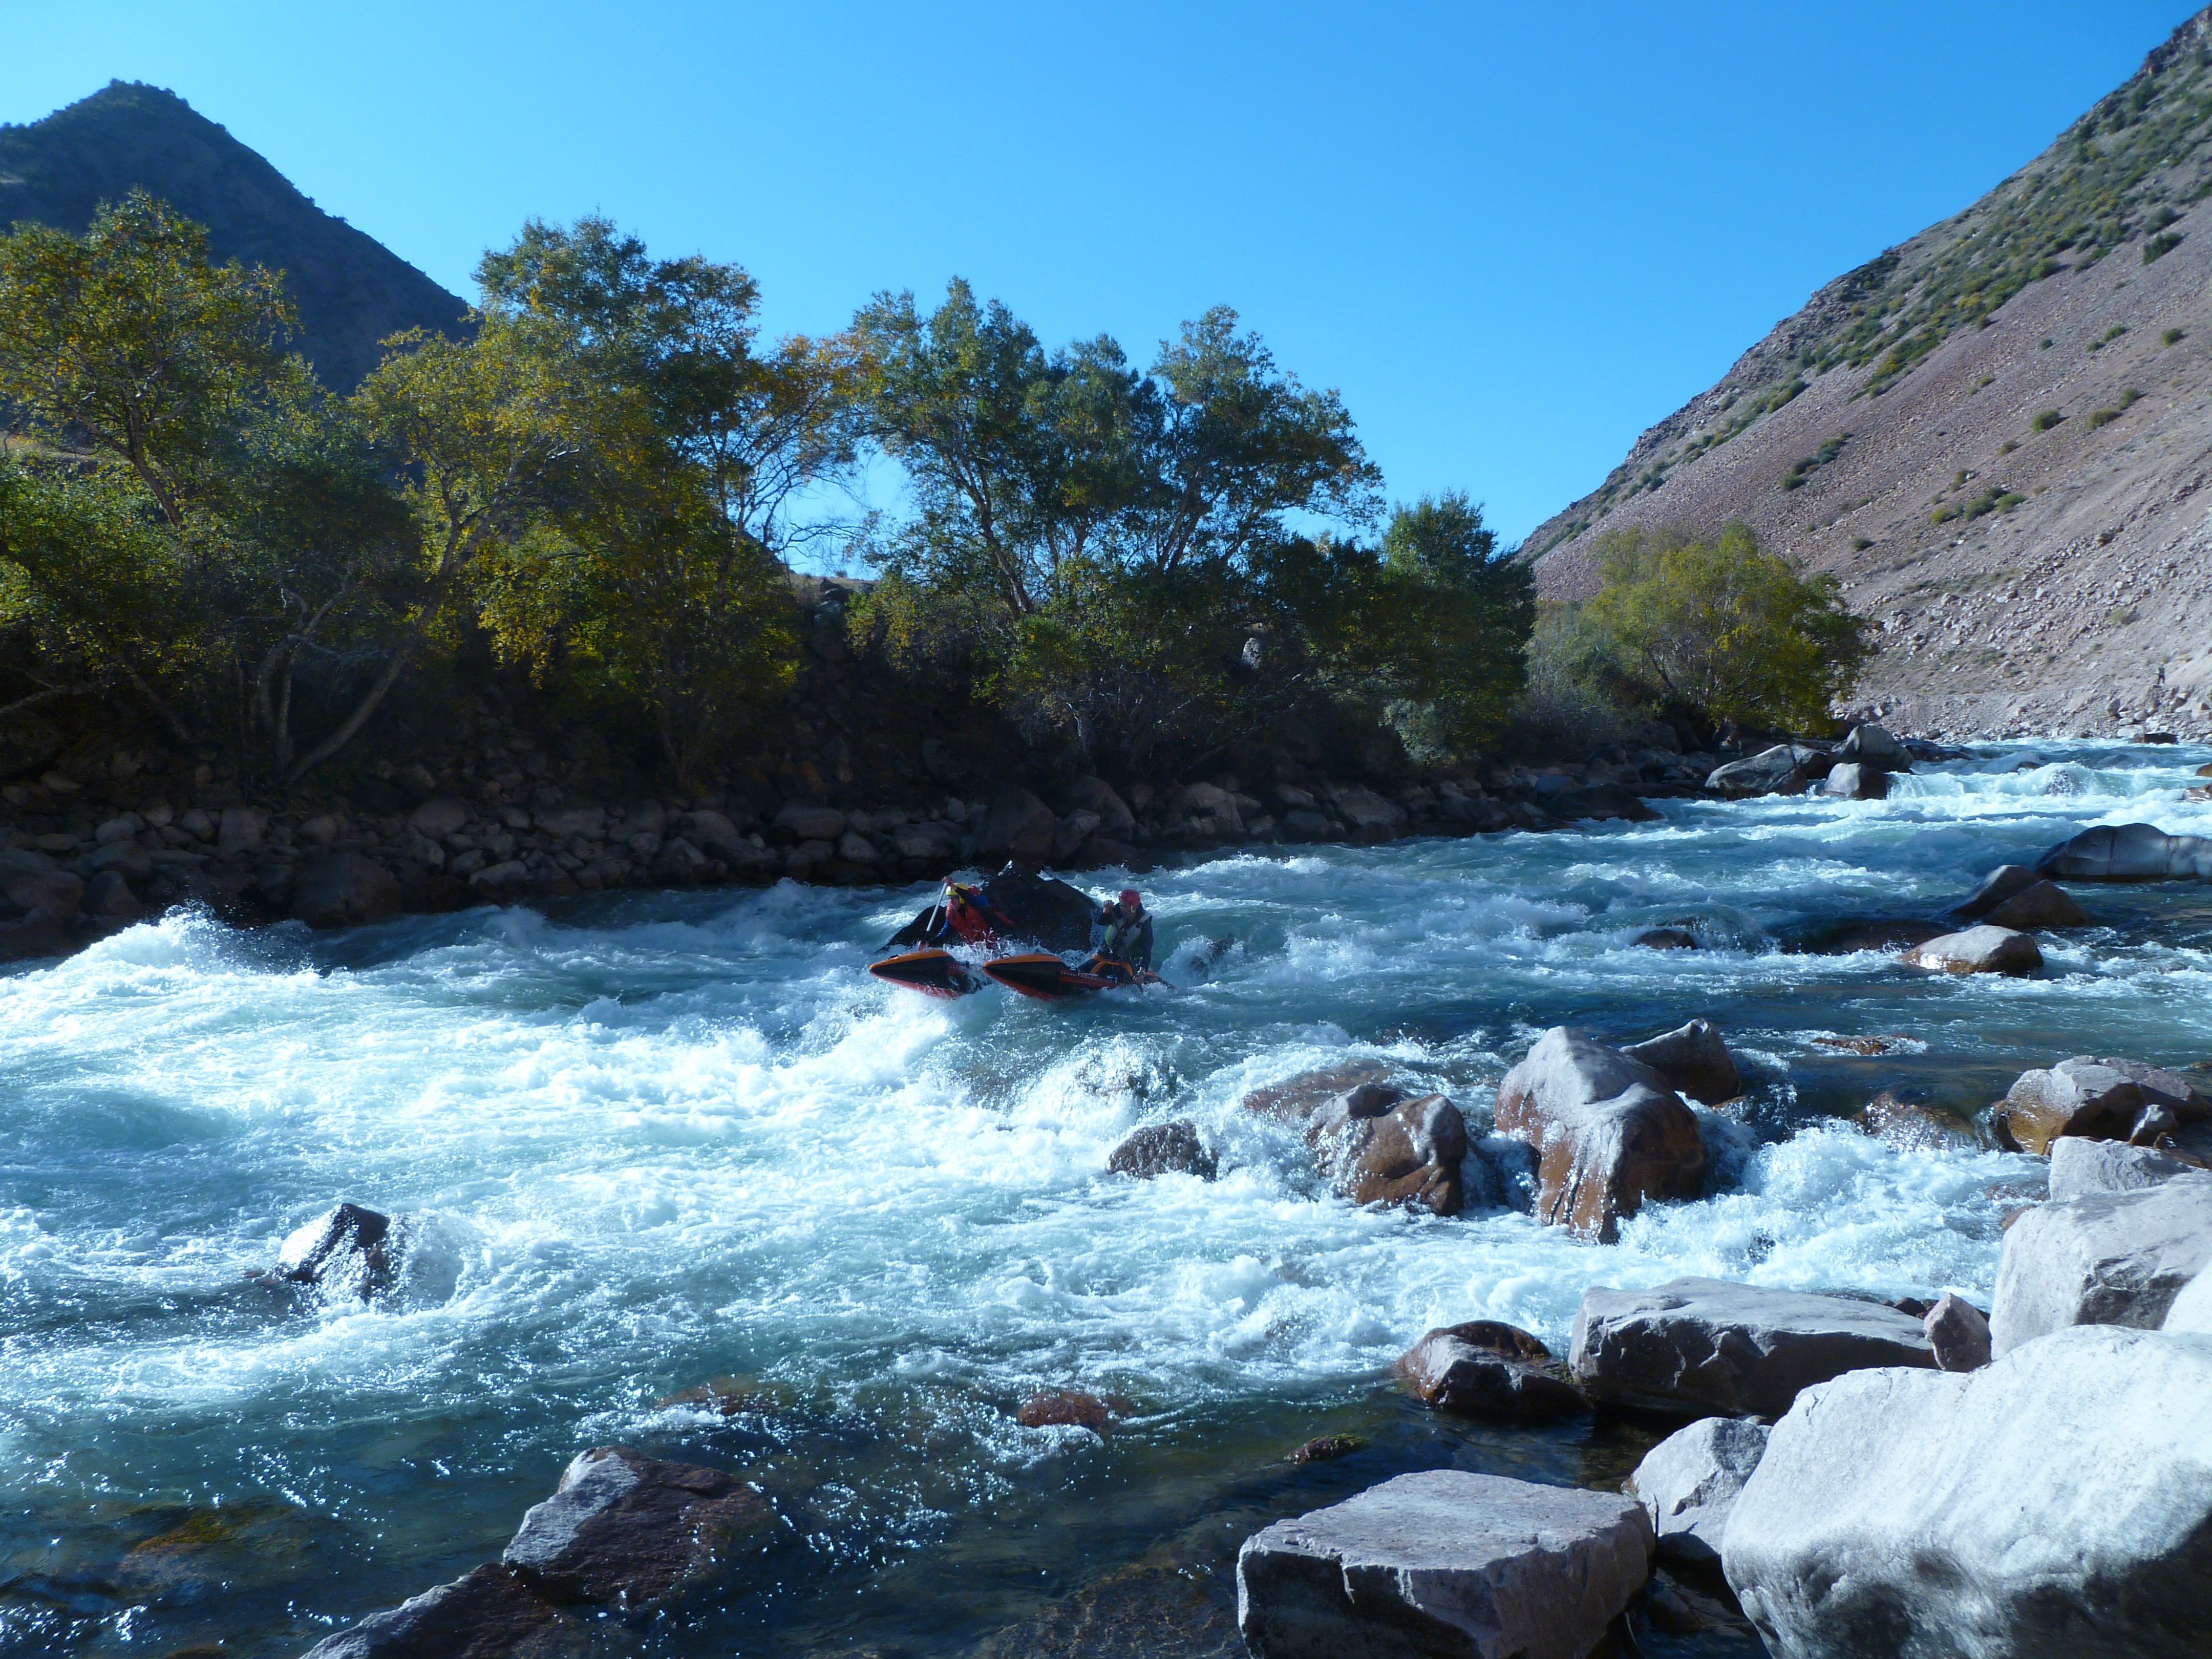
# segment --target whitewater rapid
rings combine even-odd
[[[1486,1316],[1527,1327],[1562,1349],[1583,1290],[1698,1274],[1887,1297],[1990,1291],[2006,1211],[2042,1191],[2042,1164],[1982,1144],[1899,1151],[1846,1118],[1885,1086],[1917,1087],[1964,1124],[2024,1066],[2088,1050],[2181,1065],[2212,1055],[2212,896],[2192,888],[2078,890],[2099,926],[2045,940],[2046,972],[2027,980],[1931,978],[1880,954],[1808,955],[1791,944],[1804,922],[1927,914],[2087,825],[2136,821],[2212,834],[2212,808],[2180,797],[2212,750],[2014,744],[1913,775],[1887,801],[1665,802],[1657,823],[1220,859],[1140,877],[1176,991],[1058,1006],[989,994],[933,1003],[861,972],[923,890],[669,894],[411,919],[332,936],[173,916],[0,983],[0,1652],[139,1652],[222,1636],[231,1651],[278,1654],[489,1557],[576,1449],[625,1440],[746,1470],[781,1507],[789,1543],[762,1583],[701,1625],[656,1636],[672,1652],[797,1652],[878,1639],[896,1651],[967,1653],[992,1630],[1215,1517],[1301,1508],[1293,1487],[1238,1485],[1316,1426],[1356,1419],[1401,1461],[1533,1459],[1561,1479],[1604,1472],[1585,1429],[1520,1443],[1413,1422],[1392,1402],[1382,1368],[1429,1325]],[[1753,1084],[1745,1101],[1701,1115],[1716,1156],[1705,1198],[1647,1210],[1599,1249],[1501,1209],[1443,1219],[1357,1210],[1326,1190],[1296,1132],[1240,1108],[1243,1095],[1303,1071],[1362,1060],[1452,1097],[1483,1129],[1498,1079],[1553,1024],[1632,1041],[1702,1015],[1718,1023]],[[406,1272],[383,1300],[293,1305],[247,1284],[290,1231],[345,1199],[408,1218]],[[150,1572],[144,1540],[223,1504],[281,1534],[221,1595]],[[1108,1177],[1106,1153],[1132,1127],[1188,1115],[1222,1155],[1218,1181]],[[1054,1385],[1124,1395],[1133,1416],[1112,1438],[1016,1426],[1010,1408]],[[725,1375],[758,1391],[733,1419],[661,1401]],[[1645,927],[1689,925],[1705,949],[1657,952],[1631,943]],[[1860,1056],[1818,1041],[1873,1036],[1889,1052]]]

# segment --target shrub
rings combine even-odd
[[[2165,233],[2152,237],[2144,243],[2142,253],[2142,264],[2148,265],[2179,246],[2183,238],[2179,234]]]
[[[1851,545],[1853,551],[1864,551],[1875,544],[1872,539],[1863,535],[1853,537]]]
[[[2059,410],[2048,409],[2034,416],[2030,422],[2032,431],[2039,434],[2049,430],[2063,422],[2066,417]]]
[[[1960,510],[1953,505],[1936,508],[1930,515],[1931,525],[1940,526],[1960,517]]]
[[[2017,450],[2020,447],[2016,440],[2008,439],[2000,447],[1998,453],[2000,456],[2010,453]]]
[[[2166,329],[2161,337],[2161,345],[2172,347],[2187,336],[2185,330],[2176,327]]]

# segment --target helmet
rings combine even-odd
[[[1139,891],[1133,889],[1121,890],[1119,896],[1121,903],[1141,908],[1141,900]]]

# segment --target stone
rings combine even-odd
[[[1148,1180],[1167,1173],[1188,1173],[1207,1182],[1215,1178],[1217,1160],[1199,1139],[1194,1121],[1185,1119],[1167,1123],[1146,1126],[1135,1130],[1112,1150],[1108,1161],[1109,1172]]]
[[[1498,1130],[1533,1147],[1538,1155],[1538,1219],[1606,1243],[1617,1238],[1620,1222],[1633,1216],[1647,1200],[1695,1198],[1702,1189],[1706,1156],[1695,1117],[1655,1069],[1564,1026],[1548,1031],[1499,1085],[1495,1115]]]
[[[0,896],[10,905],[24,910],[42,909],[58,918],[76,914],[82,901],[85,884],[77,875],[57,866],[50,858],[38,853],[0,851]]]
[[[88,874],[112,870],[133,879],[143,879],[152,872],[153,864],[151,854],[133,842],[118,842],[99,847],[79,867]]]
[[[292,918],[318,928],[352,927],[382,920],[400,913],[403,899],[397,879],[378,862],[358,852],[342,851],[317,855],[302,862],[296,873],[289,913]]]
[[[1189,835],[1206,839],[1240,839],[1245,832],[1241,811],[1233,794],[1214,785],[1200,782],[1182,787],[1170,796],[1165,806],[1168,823]]]
[[[482,1565],[458,1581],[439,1586],[393,1608],[369,1614],[346,1629],[325,1638],[306,1652],[301,1659],[582,1659],[592,1651],[591,1626],[559,1610],[516,1574],[501,1566]]]
[[[436,839],[458,832],[474,819],[474,811],[466,802],[450,797],[436,797],[423,803],[409,816],[409,825],[418,833]]]
[[[1718,1105],[1740,1096],[1744,1091],[1737,1065],[1711,1022],[1698,1018],[1668,1033],[1621,1048],[1621,1054],[1653,1069],[1678,1093],[1707,1105]]]
[[[2193,1173],[2142,1190],[2092,1194],[2035,1206],[2004,1233],[1990,1322],[1994,1354],[2000,1358],[2042,1336],[2076,1325],[2115,1325],[2155,1330],[2182,1288],[2212,1260],[2212,1173]]]
[[[757,1549],[775,1523],[768,1503],[745,1483],[721,1470],[651,1458],[629,1447],[608,1446],[586,1450],[569,1463],[553,1497],[530,1509],[501,1559],[552,1601],[607,1604],[635,1613],[666,1607],[702,1582],[726,1571],[737,1552]]]
[[[2160,1329],[2171,1334],[2212,1336],[2212,1269],[2201,1271],[2178,1293]]]
[[[802,842],[819,842],[834,844],[848,827],[844,812],[819,804],[793,801],[786,803],[770,821],[770,831],[779,841]]]
[[[1056,864],[1066,867],[1099,830],[1101,821],[1097,814],[1086,809],[1070,813],[1061,820],[1054,834],[1051,859]]]
[[[1619,1494],[1545,1486],[1450,1469],[1401,1475],[1337,1504],[1274,1523],[1245,1540],[1237,1558],[1238,1625],[1254,1659],[1584,1659],[1647,1581],[1656,1544],[1643,1505]]]
[[[1459,1414],[1544,1420],[1588,1413],[1590,1404],[1579,1390],[1555,1372],[1550,1351],[1533,1334],[1498,1322],[1478,1321],[1430,1330],[1394,1364],[1393,1369],[1423,1401],[1437,1410]]]
[[[1951,914],[1966,921],[1977,921],[2017,895],[2037,884],[2041,878],[2024,866],[2008,864],[2000,866],[1988,874],[1972,895],[1953,908]]]
[[[1030,1396],[1015,1413],[1015,1420],[1022,1426],[1033,1429],[1056,1426],[1079,1426],[1102,1436],[1109,1432],[1115,1417],[1128,1414],[1129,1402],[1114,1395],[1102,1396],[1085,1390],[1061,1389],[1041,1391]]]
[[[467,877],[470,888],[484,896],[496,899],[517,894],[526,888],[529,881],[529,866],[517,859],[484,866]]]
[[[1941,935],[1903,952],[1903,960],[1911,964],[1957,975],[1994,973],[2017,975],[2033,974],[2041,969],[2043,958],[2039,949],[2029,934],[2001,927],[1979,924],[1960,932]]]
[[[1890,776],[1886,770],[1851,761],[1832,767],[1822,784],[1822,793],[1826,796],[1851,800],[1883,800],[1890,795]]]
[[[1545,810],[1560,820],[1621,820],[1633,822],[1656,822],[1662,817],[1626,787],[1618,783],[1598,783],[1579,789],[1569,789],[1547,798]]]
[[[1836,752],[1838,763],[1853,763],[1880,772],[1910,772],[1913,763],[1905,748],[1886,728],[1875,724],[1863,724],[1852,727]]]
[[[2136,1084],[2147,1103],[2170,1109],[2184,1122],[2212,1120],[2212,1096],[2199,1087],[2185,1074],[2133,1060],[2107,1056],[2097,1059],[2095,1064],[2116,1071]]]
[[[1099,832],[1115,840],[1129,841],[1135,829],[1135,817],[1123,798],[1102,779],[1088,776],[1079,779],[1062,792],[1060,804],[1062,811],[1071,816],[1082,811],[1097,814]]]
[[[1290,1454],[1286,1461],[1295,1465],[1304,1466],[1316,1462],[1334,1461],[1365,1449],[1370,1442],[1358,1435],[1340,1434],[1317,1437],[1303,1443]]]
[[[1705,788],[1727,798],[1741,799],[1779,793],[1798,793],[1814,775],[1825,775],[1829,759],[1823,752],[1795,744],[1775,745],[1753,756],[1716,768],[1705,779]]]
[[[1597,1401],[1683,1414],[1777,1417],[1807,1386],[1867,1366],[1933,1367],[1934,1353],[1918,1320],[1892,1308],[1850,1297],[1801,1292],[1700,1279],[1682,1279],[1648,1290],[1590,1289],[1585,1292],[1574,1324],[1568,1369],[1577,1383]]]
[[[1285,840],[1300,842],[1326,841],[1336,834],[1336,828],[1328,817],[1315,811],[1298,809],[1287,811],[1281,819],[1280,830]]]
[[[2053,881],[2040,880],[1996,906],[1987,914],[1986,920],[1990,925],[2021,931],[2039,929],[2062,929],[2089,926],[2092,919],[2081,906]]]
[[[1947,1291],[1922,1318],[1923,1329],[1933,1350],[1938,1369],[1952,1372],[1976,1370],[1990,1363],[1993,1353],[1988,1318],[1976,1307]]]
[[[742,836],[735,823],[722,812],[701,807],[682,814],[674,821],[677,834],[703,848],[717,843],[730,843],[740,841]]]
[[[1337,1189],[1356,1204],[1418,1206],[1442,1217],[1458,1213],[1463,1200],[1462,1163],[1468,1148],[1464,1117],[1447,1097],[1437,1093],[1405,1100],[1397,1091],[1365,1085],[1338,1097],[1315,1114],[1306,1134],[1316,1149],[1321,1166]]]
[[[70,932],[64,920],[42,908],[33,909],[17,921],[0,924],[0,963],[42,959],[67,954],[71,947]]]
[[[687,884],[701,879],[706,873],[710,861],[706,854],[686,838],[679,836],[664,842],[653,859],[651,868],[654,879],[673,884]]]
[[[836,857],[849,863],[872,866],[878,862],[879,856],[873,844],[864,836],[854,830],[848,830],[842,833],[836,842]]]
[[[296,1229],[282,1244],[271,1276],[295,1283],[313,1285],[330,1291],[366,1300],[390,1287],[394,1279],[398,1244],[389,1217],[351,1202],[343,1202],[331,1212]]]
[[[1012,786],[994,796],[977,836],[978,854],[988,862],[1008,859],[1027,866],[1041,866],[1050,860],[1059,820],[1049,806],[1030,791]]]
[[[265,815],[257,809],[246,806],[233,806],[222,810],[216,837],[218,853],[228,857],[261,847],[266,822]]]
[[[1644,931],[1630,942],[1632,945],[1657,950],[1694,950],[1699,948],[1696,936],[1686,929],[1677,927],[1661,927]]]
[[[929,864],[945,864],[957,858],[960,850],[961,831],[956,825],[941,821],[929,821],[897,826],[890,832],[894,851],[901,859],[916,860]]]
[[[123,874],[110,869],[96,874],[84,887],[81,908],[82,914],[112,921],[136,921],[144,911]]]
[[[1629,1479],[1628,1491],[1643,1504],[1655,1528],[1658,1560],[1670,1565],[1711,1569],[1719,1566],[1723,1534],[1736,1499],[1759,1462],[1770,1432],[1766,1425],[1752,1418],[1706,1417],[1674,1433],[1648,1452]]]
[[[1330,791],[1333,807],[1345,825],[1352,841],[1364,845],[1395,839],[1401,833],[1407,817],[1404,810],[1371,790],[1361,786],[1338,786]]]
[[[2067,1135],[2050,1144],[2050,1199],[2059,1202],[2093,1194],[2143,1190],[2179,1176],[2201,1173],[2201,1167],[2150,1148],[2116,1141]]]
[[[2124,882],[2212,879],[2212,838],[2170,835],[2149,823],[2100,825],[2084,831],[2046,852],[2035,866],[2036,875],[2063,880]]]
[[[301,840],[316,848],[327,848],[338,838],[340,829],[337,820],[329,814],[317,814],[307,819],[300,825],[299,834]]]
[[[2042,1155],[2061,1137],[2126,1139],[2146,1104],[2141,1085],[2116,1068],[2106,1066],[2085,1056],[2076,1056],[2048,1069],[2031,1069],[2014,1080],[1996,1115],[1998,1124],[2021,1150]]]
[[[1859,1121],[1867,1132],[1901,1152],[1972,1151],[1983,1144],[1972,1128],[1929,1103],[1922,1089],[1910,1087],[1883,1090],[1859,1113]]]
[[[133,839],[143,826],[143,822],[136,813],[126,813],[100,823],[94,830],[94,842],[104,845],[112,842]]]
[[[2069,1329],[1969,1374],[1869,1369],[1810,1389],[1772,1430],[1762,1460],[1738,1498],[1722,1543],[1725,1577],[1770,1651],[1784,1659],[1868,1659],[1890,1655],[2028,1659],[2148,1659],[2203,1655],[2212,1604],[2212,1339],[2133,1330]]]
[[[1366,1085],[1376,1085],[1388,1090],[1372,1110],[1382,1110],[1404,1097],[1403,1091],[1382,1084],[1385,1068],[1381,1060],[1365,1060],[1297,1074],[1282,1081],[1249,1091],[1239,1099],[1239,1109],[1279,1122],[1300,1126],[1309,1126],[1322,1108]]]

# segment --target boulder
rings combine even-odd
[[[1163,1124],[1149,1125],[1135,1130],[1112,1150],[1108,1161],[1109,1172],[1148,1180],[1167,1173],[1188,1173],[1210,1182],[1217,1173],[1217,1158],[1202,1145],[1192,1120],[1183,1119]]]
[[[2141,1191],[2179,1176],[2201,1173],[2201,1167],[2151,1149],[2117,1141],[2065,1135],[2050,1143],[2049,1196],[2055,1201],[2064,1201],[2092,1194]]]
[[[1699,948],[1696,936],[1686,928],[1669,927],[1646,930],[1630,941],[1632,945],[1657,950],[1694,950]]]
[[[1655,1544],[1650,1521],[1640,1504],[1623,1496],[1449,1469],[1404,1474],[1336,1504],[1272,1525],[1245,1540],[1237,1559],[1238,1625],[1254,1659],[1584,1659],[1647,1581]]]
[[[2146,1102],[2140,1085],[2116,1068],[2106,1066],[2086,1056],[2076,1056],[2048,1069],[2033,1069],[2022,1073],[2012,1085],[1996,1115],[1998,1125],[2022,1151],[2040,1155],[2062,1137],[2125,1139],[2142,1114]]]
[[[1632,822],[1656,822],[1662,817],[1629,789],[1618,783],[1598,783],[1579,789],[1562,791],[1547,799],[1545,807],[1551,815],[1562,820],[1624,820]]]
[[[605,832],[607,815],[605,807],[586,803],[537,811],[533,815],[536,828],[545,836],[557,841],[579,837],[592,841],[601,838]],[[842,814],[836,815],[842,830]]]
[[[1811,777],[1826,775],[1831,759],[1824,752],[1800,745],[1785,744],[1770,748],[1747,758],[1724,764],[1708,774],[1705,787],[1732,799],[1802,790]]]
[[[1166,820],[1171,828],[1184,834],[1206,839],[1237,838],[1245,833],[1239,805],[1231,793],[1202,781],[1181,787],[1169,798],[1166,807]]]
[[[313,1645],[301,1659],[582,1659],[594,1651],[589,1623],[560,1611],[516,1574],[501,1566],[483,1565],[455,1582],[438,1586],[391,1609],[374,1613]]]
[[[295,1283],[314,1285],[337,1293],[366,1299],[392,1285],[398,1240],[392,1236],[390,1218],[351,1202],[343,1202],[330,1212],[296,1229],[281,1245],[272,1276]]]
[[[398,882],[388,870],[361,853],[344,851],[319,854],[302,862],[295,876],[289,915],[318,929],[351,927],[385,919],[399,913],[403,901]]]
[[[2200,1272],[2178,1294],[2160,1328],[2166,1333],[2179,1334],[2196,1334],[2212,1337],[2212,1269]]]
[[[1050,860],[1059,819],[1048,805],[1026,789],[1011,786],[994,796],[977,837],[978,853],[988,862],[1008,859],[1030,866],[1044,864]]]
[[[1706,1161],[1695,1117],[1655,1069],[1564,1026],[1548,1031],[1499,1085],[1496,1110],[1498,1130],[1533,1147],[1538,1154],[1537,1218],[1607,1243],[1617,1237],[1618,1225],[1650,1200],[1692,1198],[1701,1190]]]
[[[2137,1330],[2067,1330],[1971,1374],[1870,1369],[1810,1389],[1771,1431],[1764,1456],[1738,1498],[1723,1540],[1724,1575],[1770,1651],[1785,1659],[1864,1659],[1889,1655],[2143,1659],[2203,1655],[2212,1602],[2212,1340]]]
[[[2056,883],[2046,879],[2037,882],[1990,908],[1984,918],[1990,925],[2021,931],[2069,928],[2090,926],[2090,915]]]
[[[529,879],[528,866],[518,860],[508,860],[483,866],[471,873],[467,879],[471,889],[483,897],[498,901],[520,894],[527,885]]]
[[[133,842],[126,841],[100,846],[79,865],[78,868],[88,874],[113,871],[134,879],[142,879],[150,874],[153,867],[151,854]]]
[[[757,1550],[775,1523],[769,1505],[750,1486],[719,1469],[654,1459],[628,1447],[611,1446],[586,1450],[569,1463],[553,1497],[531,1508],[502,1556],[502,1561],[553,1601],[606,1604],[633,1612],[656,1609],[674,1601],[693,1585],[727,1567],[736,1552]]]
[[[419,806],[409,816],[409,826],[420,834],[437,840],[457,832],[474,819],[474,810],[465,801],[451,797],[435,797]]]
[[[1923,1090],[1911,1086],[1883,1090],[1858,1114],[1861,1125],[1870,1133],[1902,1152],[1979,1149],[1982,1143],[1973,1129],[1930,1103]]]
[[[962,832],[957,825],[943,821],[928,821],[897,826],[890,832],[894,850],[899,858],[933,865],[949,864],[959,856]]]
[[[1856,764],[1878,773],[1910,772],[1913,767],[1911,758],[1899,741],[1880,725],[1864,724],[1852,727],[1836,752],[1839,763]]]
[[[1423,1401],[1436,1409],[1454,1413],[1517,1419],[1547,1419],[1587,1413],[1590,1403],[1575,1387],[1556,1373],[1550,1351],[1534,1335],[1498,1322],[1479,1321],[1431,1330],[1394,1364],[1393,1369]]]
[[[848,828],[844,812],[821,804],[793,801],[786,803],[771,819],[770,830],[779,841],[801,843],[820,842],[834,844]],[[596,830],[576,833],[597,834]]]
[[[1916,966],[1959,975],[1996,973],[2017,975],[2033,974],[2042,967],[2042,955],[2033,939],[2026,933],[2000,927],[1980,924],[1960,932],[1941,935],[1903,952],[1903,960]]]
[[[1889,774],[1885,770],[1860,763],[1848,762],[1833,766],[1822,783],[1822,793],[1827,796],[1853,800],[1882,800],[1890,794]]]
[[[2184,1285],[2212,1260],[2212,1174],[2193,1173],[2139,1191],[2096,1194],[2037,1206],[2021,1216],[2004,1234],[1990,1319],[1993,1352],[1999,1359],[2031,1341],[2074,1325],[2114,1325],[2155,1330]]]
[[[83,914],[108,921],[126,921],[137,920],[143,913],[143,908],[121,872],[109,869],[98,873],[85,885],[80,908]]]
[[[1336,833],[1336,828],[1328,818],[1317,811],[1302,809],[1293,809],[1284,815],[1279,826],[1284,839],[1296,842],[1326,842]]]
[[[866,837],[857,831],[848,830],[838,839],[836,844],[836,858],[849,863],[872,866],[878,862],[879,856],[874,846]]]
[[[1677,1092],[1705,1105],[1717,1105],[1738,1097],[1744,1091],[1738,1066],[1711,1021],[1699,1018],[1661,1036],[1622,1047],[1621,1053],[1656,1071]]]
[[[49,858],[36,852],[0,850],[0,896],[9,905],[25,911],[42,909],[57,917],[65,917],[77,912],[85,884],[78,876],[58,866]]]
[[[246,806],[232,806],[222,811],[217,835],[217,849],[220,855],[229,856],[259,848],[262,843],[267,816],[258,809]]]
[[[720,811],[701,808],[681,814],[675,822],[676,833],[703,848],[717,844],[738,842],[743,838],[734,822]]]
[[[1083,811],[1097,814],[1099,832],[1115,840],[1129,841],[1135,829],[1135,817],[1120,794],[1102,779],[1087,776],[1078,780],[1062,793],[1060,804],[1063,812],[1071,815]]]
[[[1923,1328],[1933,1350],[1938,1369],[1948,1371],[1973,1370],[1989,1364],[1992,1356],[1990,1329],[1987,1318],[1977,1307],[1947,1291],[1922,1318]]]
[[[17,921],[0,924],[0,963],[32,960],[66,955],[73,944],[69,927],[64,920],[42,908],[34,909]]]
[[[2212,838],[2170,835],[2148,823],[2100,825],[2084,831],[2046,852],[2035,866],[2035,874],[2060,880],[2114,882],[2144,882],[2175,879],[2212,880]]]
[[[2212,1119],[2212,1097],[2184,1073],[2128,1059],[2107,1056],[2098,1058],[2095,1063],[2120,1073],[2136,1084],[2148,1104],[2171,1109],[2181,1121],[2191,1122]]]
[[[984,884],[983,890],[989,903],[1012,926],[1014,940],[1041,944],[1046,950],[1064,952],[1087,948],[1091,941],[1097,908],[1089,896],[1070,884],[1010,864]]]
[[[1650,1449],[1632,1474],[1626,1489],[1644,1504],[1656,1530],[1658,1559],[1671,1565],[1710,1569],[1719,1566],[1723,1533],[1736,1499],[1763,1455],[1770,1430],[1757,1419],[1710,1416],[1679,1431]]]
[[[1395,838],[1401,831],[1407,817],[1404,810],[1371,790],[1361,786],[1337,786],[1330,791],[1331,803],[1353,842],[1367,845]]]
[[[2013,897],[2038,884],[2042,878],[2024,866],[2008,864],[1998,866],[1986,876],[1972,895],[1953,908],[1951,914],[1968,921],[1978,920]]]
[[[1853,1370],[1871,1366],[1933,1367],[1934,1352],[1918,1320],[1888,1306],[1849,1297],[1785,1291],[1708,1279],[1684,1279],[1644,1291],[1594,1287],[1585,1292],[1574,1324],[1568,1368],[1577,1382],[1598,1401],[1692,1415],[1778,1417],[1804,1388]]]
[[[1368,1084],[1338,1097],[1316,1113],[1306,1133],[1309,1143],[1316,1148],[1321,1165],[1338,1190],[1358,1205],[1416,1206],[1443,1217],[1458,1213],[1463,1200],[1462,1164],[1468,1147],[1464,1116],[1445,1097],[1435,1093],[1407,1100],[1395,1090]]]
[[[1081,810],[1069,814],[1060,820],[1054,835],[1051,860],[1056,865],[1066,868],[1075,861],[1086,844],[1091,842],[1101,825],[1098,815],[1087,810]]]
[[[1081,1427],[1102,1437],[1110,1431],[1115,1418],[1127,1415],[1132,1408],[1129,1402],[1118,1395],[1102,1396],[1082,1389],[1049,1389],[1031,1395],[1014,1413],[1015,1421],[1027,1429],[1060,1426]]]

